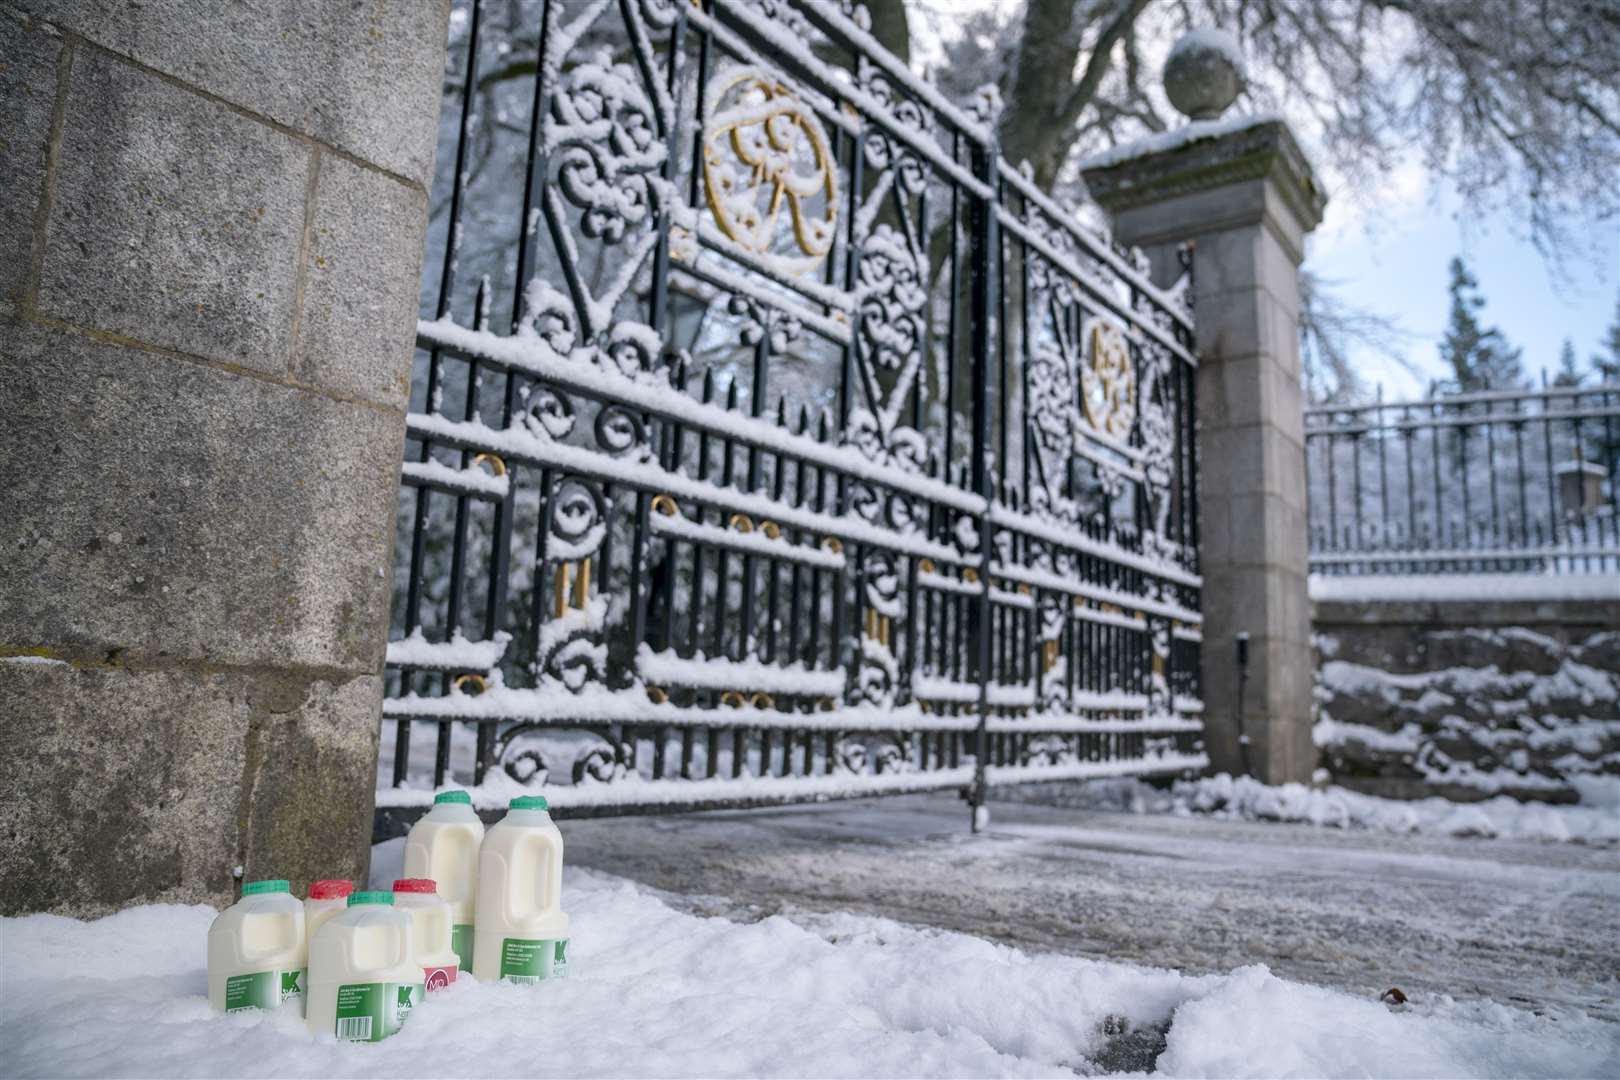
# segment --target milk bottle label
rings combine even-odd
[[[457,979],[458,966],[453,964],[444,966],[432,966],[424,967],[424,985],[426,991],[431,992],[445,989]]]
[[[339,1040],[362,1041],[378,1041],[398,1031],[410,1010],[421,1001],[423,987],[418,984],[378,983],[340,984],[336,997],[335,1035]]]
[[[227,1013],[253,1009],[275,1009],[293,996],[302,997],[304,991],[305,969],[291,970],[276,970],[231,976],[226,979],[225,1008]]]
[[[567,939],[553,940],[536,940],[505,938],[502,945],[499,977],[521,984],[535,983],[542,980],[564,977],[567,966],[566,955]]]
[[[474,926],[470,924],[456,924],[452,926],[451,948],[457,955],[460,969],[471,970],[474,951]]]

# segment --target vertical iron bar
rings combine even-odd
[[[1359,430],[1351,435],[1353,497],[1354,501],[1353,508],[1354,545],[1356,550],[1362,550],[1365,546],[1365,539],[1362,516],[1362,493],[1360,453],[1362,434]]]
[[[955,459],[956,381],[958,341],[959,280],[958,275],[961,192],[953,181],[949,186],[951,197],[950,230],[948,249],[948,307],[946,361],[946,385],[943,389],[946,401],[945,416],[946,427],[942,459],[946,464],[945,473],[949,481],[949,463]],[[960,154],[960,133],[952,131],[951,161],[956,162]]]
[[[1402,418],[1402,436],[1405,458],[1407,495],[1406,546],[1410,548],[1416,543],[1416,504],[1414,456],[1416,443],[1416,429],[1408,424],[1411,419],[1410,405],[1403,407]]]
[[[811,568],[811,597],[809,605],[809,640],[805,663],[807,669],[816,669],[819,664],[821,618],[821,606],[824,572],[819,565]],[[819,513],[825,510],[827,496],[827,468],[817,466],[814,508]],[[831,435],[827,414],[823,411],[819,421],[817,436],[819,442],[825,444]],[[835,589],[841,590],[841,573],[835,571],[831,574]],[[836,667],[836,654],[828,663],[829,668]]]
[[[726,656],[725,640],[729,560],[729,548],[720,545],[716,554],[716,584],[714,618],[711,658],[722,658]],[[735,468],[735,444],[731,438],[723,436],[719,440],[722,454],[721,473],[721,486],[729,488],[733,485]],[[725,406],[728,412],[736,411],[738,396],[737,384],[734,377],[728,387]],[[728,528],[723,509],[719,513],[718,525],[723,528]]]
[[[1389,518],[1387,464],[1386,445],[1389,433],[1386,427],[1384,413],[1382,383],[1377,388],[1378,409],[1376,413],[1377,420],[1380,512],[1379,526],[1383,536],[1381,547],[1389,547]]]
[[[673,648],[674,617],[677,577],[677,546],[672,538],[666,541],[665,565],[668,569],[663,578],[660,601],[661,623],[658,647],[666,651]],[[664,467],[673,473],[682,467],[685,426],[672,416],[667,424],[669,452]],[[690,395],[690,372],[683,361],[672,374],[672,383],[683,398]]]
[[[1436,543],[1444,545],[1444,528],[1442,516],[1441,485],[1441,467],[1443,458],[1440,441],[1440,406],[1438,402],[1432,402],[1429,408],[1431,424],[1431,473],[1433,481],[1433,515],[1435,531],[1434,537]]]
[[[788,643],[786,653],[790,663],[800,661],[801,614],[802,565],[796,559],[791,568],[789,596]],[[806,462],[802,459],[795,459],[795,484],[792,505],[796,508],[803,508],[805,504],[807,475]],[[808,435],[809,417],[807,406],[801,405],[797,427],[797,434],[802,437]],[[790,534],[795,543],[813,542],[813,537],[802,530],[794,529]]]
[[[1524,422],[1521,418],[1513,423],[1515,447],[1516,480],[1518,499],[1518,521],[1517,526],[1518,546],[1525,546],[1527,541],[1528,506],[1525,470],[1523,436]],[[1523,400],[1521,399],[1515,402],[1515,414],[1523,414]]]
[[[773,662],[777,661],[777,629],[780,601],[779,560],[767,557],[764,561],[764,571],[767,576],[766,637],[764,659]],[[772,479],[771,494],[774,501],[780,503],[784,488],[787,459],[779,451],[775,456],[775,466]],[[785,398],[780,400],[776,418],[777,426],[784,431],[788,430]]]
[[[1544,369],[1541,378],[1543,396],[1541,400],[1542,413],[1541,422],[1543,432],[1548,508],[1547,543],[1556,546],[1559,529],[1559,516],[1557,506],[1557,489],[1553,456],[1552,429],[1552,421],[1548,415],[1552,408],[1550,399],[1545,396],[1547,389],[1547,377]]]
[[[700,647],[702,626],[701,620],[703,589],[704,544],[696,542],[692,543],[692,582],[690,592],[690,613],[686,649],[688,656],[694,655]],[[708,471],[710,434],[707,426],[699,428],[697,478],[700,482],[707,479]],[[713,369],[709,368],[704,374],[702,390],[702,403],[706,406],[712,403],[715,386]],[[700,525],[706,512],[700,503],[697,508],[697,520]]]
[[[994,200],[997,151],[993,142],[989,147],[975,146],[971,149],[973,174],[988,182],[991,192],[990,198],[974,196],[970,206],[971,264],[972,405],[973,447],[970,459],[972,488],[988,505],[991,500],[989,379],[998,328],[991,323],[998,308],[999,235]],[[973,831],[979,831],[986,797],[989,711],[988,693],[991,660],[990,561],[994,544],[993,527],[987,510],[979,519],[980,579],[969,637],[973,640],[973,673],[978,682],[978,714],[975,732],[975,775],[971,797]]]
[[[760,341],[755,343],[752,377],[750,415],[756,419],[762,416],[766,408],[769,348],[769,324],[775,313],[761,311]],[[753,653],[755,557],[746,553],[742,557],[739,647],[739,659],[746,659]],[[758,491],[761,480],[762,452],[757,445],[750,445],[748,452],[747,490],[751,495]],[[759,527],[760,522],[754,522],[753,527]]]
[[[1485,404],[1487,416],[1485,424],[1486,444],[1486,469],[1488,475],[1492,525],[1492,546],[1501,546],[1501,531],[1496,462],[1494,451],[1494,419],[1491,415],[1493,406],[1490,402]]]
[[[1330,549],[1338,534],[1336,468],[1338,455],[1337,450],[1338,435],[1329,433],[1324,438],[1328,467],[1328,504]],[[1335,418],[1330,414],[1330,425]]]

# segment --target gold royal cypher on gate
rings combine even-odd
[[[1128,437],[1137,412],[1135,373],[1126,339],[1120,328],[1096,318],[1091,324],[1089,361],[1081,365],[1082,398],[1086,419],[1092,428],[1115,439],[1122,440]]]
[[[703,173],[709,209],[722,235],[754,256],[770,256],[787,273],[802,274],[816,267],[832,248],[838,211],[836,172],[822,125],[784,83],[751,67],[722,76],[708,96],[713,105],[703,133]],[[776,251],[779,216],[785,205],[798,255]]]

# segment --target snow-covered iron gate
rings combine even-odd
[[[959,788],[976,808],[992,784],[1202,769],[1192,330],[1183,289],[1155,288],[1140,255],[1114,249],[997,156],[993,92],[956,106],[876,43],[856,5],[781,0],[538,0],[506,7],[533,21],[501,27],[475,2],[456,6],[440,168],[403,480],[378,829],[397,830],[437,785],[476,782],[492,804],[520,786],[546,793],[561,814],[645,812]]]

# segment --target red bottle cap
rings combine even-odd
[[[436,894],[436,882],[432,879],[396,879],[393,884],[393,891],[397,893],[415,893]]]
[[[354,888],[352,881],[337,879],[329,879],[313,882],[309,888],[309,898],[316,900],[339,899],[345,898],[353,892]]]

